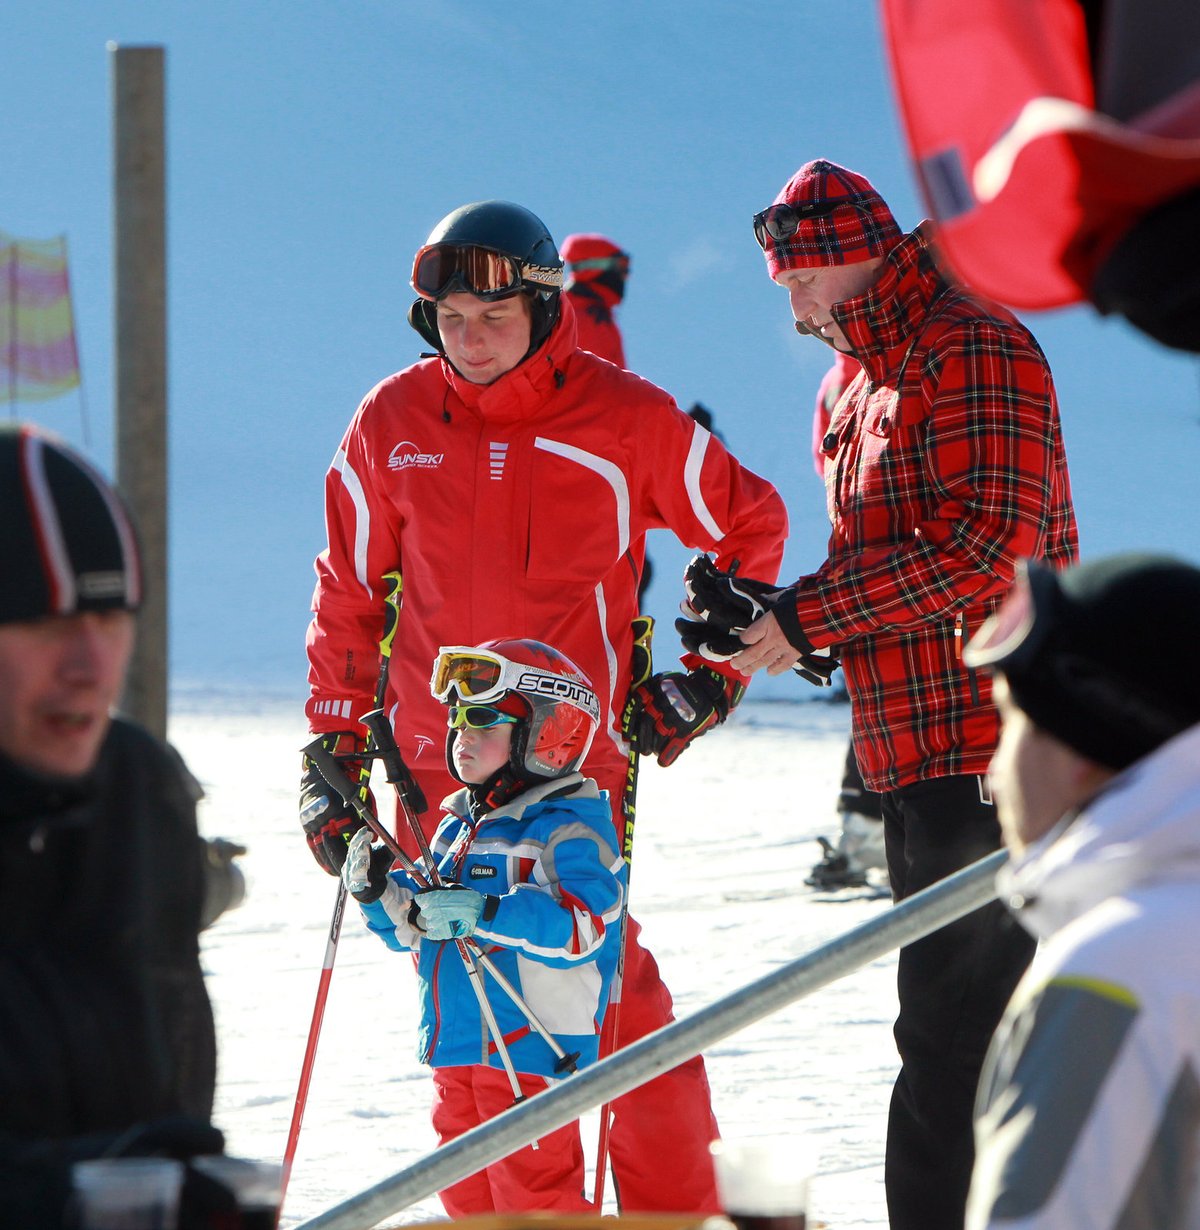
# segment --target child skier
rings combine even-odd
[[[442,1144],[513,1105],[516,1085],[528,1097],[567,1073],[564,1054],[579,1068],[597,1059],[599,1032],[616,963],[626,876],[606,795],[578,771],[599,724],[599,705],[589,680],[567,657],[539,641],[507,639],[472,647],[442,647],[435,661],[430,690],[448,708],[447,765],[464,787],[442,803],[447,814],[434,835],[431,852],[444,887],[423,888],[404,871],[391,871],[387,848],[372,849],[370,829],[359,830],[350,844],[342,875],[348,891],[360,902],[367,925],[392,949],[415,952],[421,1007],[419,1056],[434,1069],[434,1127]],[[584,1162],[577,1124],[568,1125],[439,1193],[449,1216],[537,1209],[584,1210]],[[490,1027],[467,970],[482,949],[561,1048],[557,1054],[487,971],[479,971],[500,1036]]]

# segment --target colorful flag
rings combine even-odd
[[[0,403],[54,398],[80,385],[81,379],[70,298],[65,235],[49,240],[17,239],[0,231]]]

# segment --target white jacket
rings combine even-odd
[[[966,1228],[1169,1230],[1200,1227],[1200,841],[1200,726],[1194,726],[1121,774],[1077,818],[1065,820],[998,878],[1001,896],[1042,944],[995,1034],[982,1074],[976,1110],[977,1157],[968,1207]]]

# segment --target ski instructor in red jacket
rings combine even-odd
[[[440,646],[469,646],[500,637],[533,637],[556,645],[595,682],[603,725],[583,766],[618,806],[628,759],[621,718],[629,687],[637,596],[647,530],[668,527],[686,545],[714,552],[726,566],[739,558],[750,575],[776,576],[787,528],[785,507],[772,485],[745,468],[657,387],[578,348],[573,308],[562,294],[562,261],[547,227],[530,211],[509,202],[487,201],[460,207],[439,222],[415,257],[410,322],[434,352],[377,385],[359,405],[326,479],[327,550],[320,555],[308,642],[311,728],[341,753],[362,747],[358,718],[373,705],[387,572],[401,571],[404,587],[386,701],[402,755],[432,805],[423,820],[432,830],[438,802],[458,785],[444,765],[445,711],[429,692],[430,669]],[[698,1058],[615,1100],[610,1155],[624,1211],[709,1211],[718,1206],[707,1146],[716,1133],[703,1062]],[[695,737],[723,720],[743,693],[744,675],[689,657],[682,670],[656,676],[639,691],[633,723],[640,750],[669,765]],[[618,1045],[625,1045],[672,1019],[670,995],[630,921]],[[306,768],[301,804],[309,845],[322,868],[336,875],[357,820],[349,819]],[[473,1208],[485,1207],[486,1193],[474,1193]]]
[[[832,529],[827,558],[816,571],[762,598],[769,610],[743,630],[729,660],[741,670],[781,673],[819,648],[839,655],[851,703],[854,748],[864,783],[881,794],[892,895],[904,899],[999,847],[1000,830],[985,776],[1000,726],[987,679],[964,666],[961,649],[1012,585],[1018,559],[1028,556],[1061,568],[1076,556],[1077,534],[1056,397],[1048,363],[1033,336],[1008,312],[972,296],[940,273],[927,222],[904,235],[882,197],[864,177],[824,159],[803,165],[753,223],[772,280],[787,291],[796,328],[859,360],[864,370],[839,401],[823,441],[825,485]],[[894,1030],[902,1065],[891,1102],[885,1168],[890,1230],[961,1230],[972,1163],[972,1108],[979,1070],[991,1033],[1034,948],[997,902],[901,950],[898,966],[899,1013]]]

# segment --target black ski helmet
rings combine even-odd
[[[525,293],[530,300],[532,322],[530,346],[524,358],[535,352],[547,338],[558,318],[563,277],[563,264],[554,240],[544,223],[529,210],[512,202],[491,199],[458,207],[436,224],[416,258],[430,248],[441,246],[466,248],[474,247],[497,253],[514,261],[519,269],[519,287],[512,293]],[[420,335],[440,352],[444,353],[436,322],[435,304],[415,283],[415,261],[413,287],[421,296],[410,309],[409,322]]]

